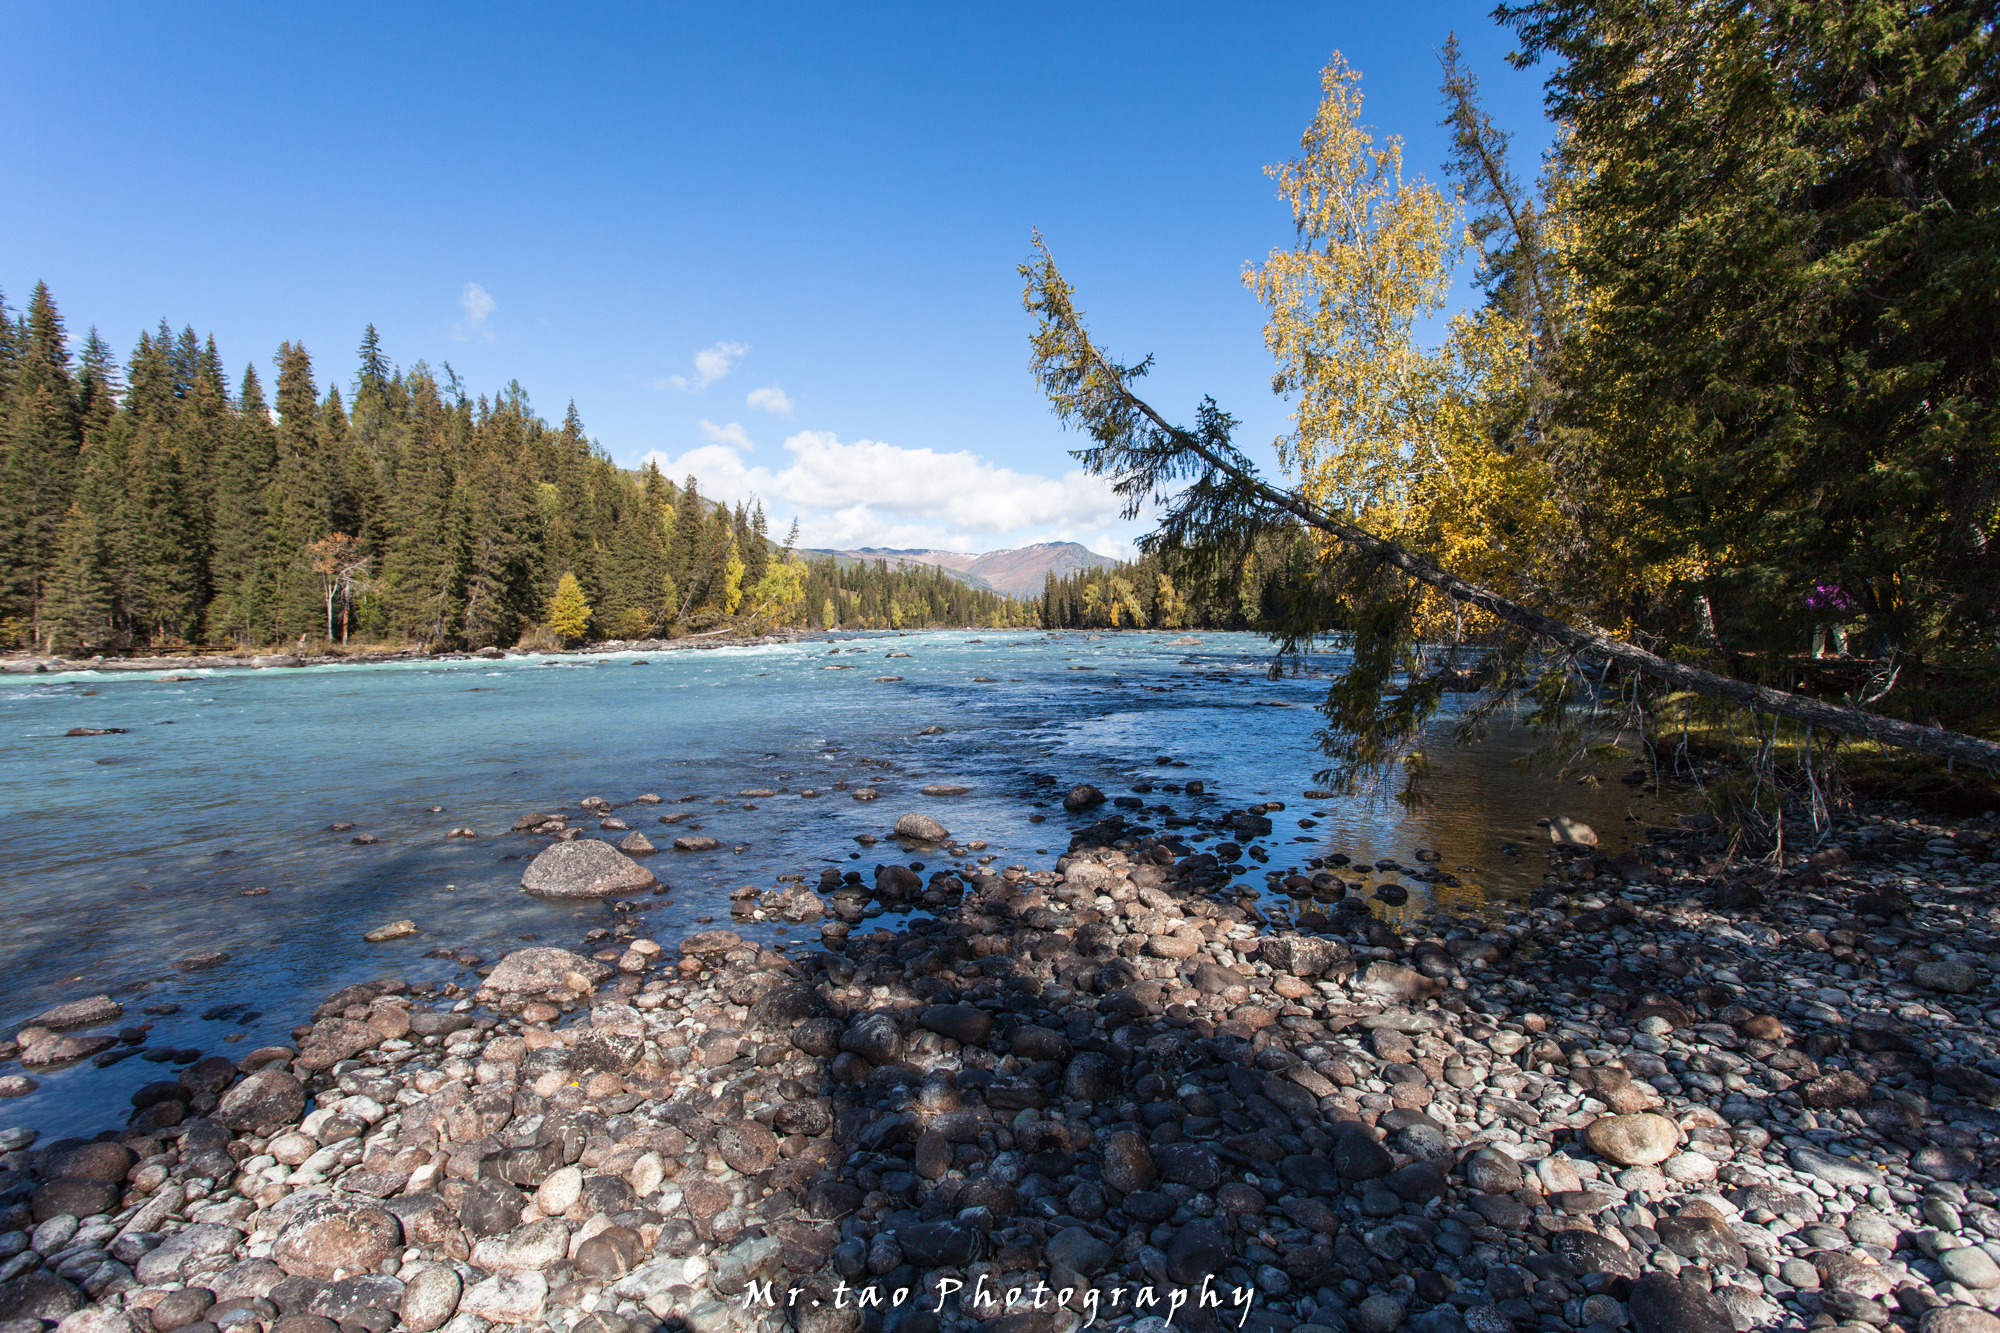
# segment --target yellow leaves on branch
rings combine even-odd
[[[1401,139],[1377,141],[1361,121],[1360,75],[1336,53],[1322,74],[1321,101],[1298,158],[1266,169],[1293,210],[1297,241],[1243,275],[1268,310],[1266,342],[1277,362],[1273,390],[1296,401],[1291,431],[1275,442],[1280,461],[1308,498],[1475,581],[1520,590],[1526,550],[1556,519],[1540,462],[1494,447],[1494,417],[1525,378],[1526,329],[1494,308],[1451,320],[1441,347],[1424,347],[1419,332],[1444,306],[1465,238],[1458,200],[1419,176],[1405,180]],[[1434,596],[1420,617],[1433,630],[1455,622],[1457,611]]]
[[[1296,473],[1312,499],[1357,513],[1397,498],[1406,453],[1433,398],[1436,367],[1414,340],[1414,325],[1442,307],[1457,252],[1458,212],[1455,202],[1421,179],[1403,181],[1401,139],[1391,136],[1379,148],[1361,122],[1360,76],[1336,54],[1322,74],[1322,97],[1316,118],[1302,138],[1303,156],[1266,170],[1292,208],[1298,238],[1293,248],[1274,251],[1262,269],[1245,271],[1245,279],[1270,311],[1265,341],[1279,363],[1273,390],[1298,399],[1293,432],[1276,443],[1282,464]]]

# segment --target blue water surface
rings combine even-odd
[[[1378,796],[1312,801],[1317,704],[1343,657],[1316,654],[1303,674],[1267,679],[1270,643],[1250,635],[1019,633],[921,633],[715,650],[205,672],[191,681],[115,672],[0,677],[0,806],[0,1033],[65,1000],[106,992],[126,1006],[120,1025],[150,1024],[146,1046],[235,1053],[283,1041],[319,998],[341,985],[381,976],[473,982],[456,962],[424,956],[443,947],[494,959],[527,941],[579,948],[584,931],[612,922],[610,903],[552,905],[522,893],[520,873],[544,841],[508,832],[527,810],[582,815],[579,800],[600,795],[663,849],[694,825],[726,844],[719,853],[662,852],[646,861],[670,889],[644,898],[639,929],[669,945],[708,920],[727,925],[730,890],[904,855],[893,842],[861,848],[908,810],[929,813],[1004,865],[1048,866],[1069,842],[1059,791],[1088,781],[1117,796],[1139,781],[1205,781],[1203,798],[1154,791],[1145,803],[1190,815],[1276,799],[1271,869],[1337,850],[1366,863],[1435,847],[1462,883],[1446,894],[1454,911],[1524,897],[1543,872],[1537,817],[1569,813],[1615,836],[1661,808],[1610,779],[1598,786],[1520,768],[1532,738],[1509,732],[1474,750],[1435,746],[1431,803],[1413,813]],[[31,1072],[41,1088],[0,1106],[0,1122],[72,1134],[120,1124],[131,1088],[174,1067],[132,1061]],[[407,917],[420,933],[380,945],[362,942],[365,931]],[[811,947],[816,929],[760,926],[744,932]],[[217,949],[231,958],[211,971],[179,972],[175,960]],[[923,797],[918,789],[939,782],[970,787],[961,797]],[[70,727],[126,728],[125,734],[69,738]],[[835,782],[882,793],[859,803]],[[1426,888],[1414,884],[1410,912],[1426,906]],[[669,829],[658,813],[697,812]],[[671,804],[624,805],[645,792]]]

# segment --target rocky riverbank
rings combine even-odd
[[[95,655],[77,660],[59,656],[16,653],[0,655],[0,674],[30,675],[84,671],[148,673],[205,670],[249,670],[434,661],[438,662],[496,660],[518,657],[583,656],[628,652],[663,652],[823,641],[830,636],[818,632],[788,631],[760,636],[728,637],[690,636],[672,640],[610,641],[575,649],[509,650],[491,647],[468,652],[426,652],[415,648],[395,651],[316,654],[300,653],[113,656]]]
[[[1651,830],[1647,844],[1607,859],[1566,823],[1533,906],[1486,919],[1372,917],[1330,858],[1252,898],[1222,859],[1109,817],[1080,831],[1054,865],[995,867],[921,823],[903,861],[738,896],[736,915],[821,923],[824,949],[767,949],[722,929],[653,941],[619,901],[580,952],[537,947],[508,954],[466,990],[382,980],[330,995],[286,1046],[203,1060],[134,1092],[131,1124],[87,1138],[0,1137],[0,1333],[214,1333],[480,1332],[493,1324],[618,1333],[667,1324],[701,1332],[1063,1333],[1081,1323],[1342,1333],[1877,1328],[1957,1333],[2000,1331],[2000,1216],[1991,1187],[2000,1117],[1995,840],[1988,826],[1944,830],[1884,815],[1846,821],[1818,851],[1773,868],[1708,858],[1697,830]],[[61,1043],[105,1019],[87,1001],[43,1017],[21,1044]],[[919,910],[901,931],[863,930],[880,913]]]

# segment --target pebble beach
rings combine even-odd
[[[1083,786],[1065,798],[1074,836],[1049,862],[1005,864],[920,812],[885,827],[873,864],[790,875],[731,904],[736,926],[654,939],[622,920],[653,875],[598,830],[612,803],[537,810],[524,884],[539,893],[608,899],[613,923],[569,944],[525,947],[442,984],[386,978],[344,988],[298,1018],[291,1043],[164,1068],[133,1088],[128,1123],[0,1138],[0,1333],[388,1333],[389,1329],[876,1333],[1069,1333],[1080,1326],[1325,1333],[1804,1329],[2000,1331],[2000,1211],[1990,1187],[2000,1125],[1997,846],[1990,820],[1943,827],[1896,808],[1856,812],[1779,864],[1723,859],[1700,827],[1649,828],[1644,842],[1607,856],[1588,827],[1552,823],[1544,883],[1527,905],[1482,916],[1378,916],[1336,854],[1253,896],[1229,870],[1258,834],[1261,809],[1215,810],[1207,847],[1144,831]],[[99,996],[59,1007],[13,1037],[25,1072],[100,1050],[120,1005]],[[768,920],[790,923],[796,942],[773,948],[742,933]]]

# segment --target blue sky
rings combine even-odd
[[[0,7],[11,131],[0,139],[0,289],[15,309],[46,279],[74,334],[94,325],[122,353],[162,317],[215,335],[230,366],[268,365],[279,340],[303,340],[326,383],[351,381],[361,329],[372,320],[397,362],[449,363],[476,393],[518,380],[551,420],[574,398],[591,434],[628,466],[651,453],[722,492],[758,491],[779,527],[800,516],[808,543],[992,549],[1063,537],[1117,554],[1144,525],[1121,522],[1030,382],[1016,267],[1041,227],[1103,342],[1119,355],[1157,354],[1149,396],[1184,420],[1205,391],[1245,421],[1243,440],[1261,447],[1285,427],[1243,267],[1289,239],[1288,213],[1260,169],[1292,154],[1317,101],[1317,72],[1336,47],[1363,73],[1369,122],[1407,140],[1406,168],[1437,178],[1444,155],[1434,51],[1455,29],[1527,171],[1546,139],[1539,75],[1507,68],[1508,38],[1480,4],[634,6],[50,6]]]

